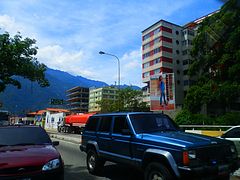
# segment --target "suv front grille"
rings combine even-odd
[[[230,150],[229,146],[208,146],[210,147],[206,147],[197,149],[197,157],[201,162],[209,164],[212,164],[228,162],[232,155],[231,151]]]

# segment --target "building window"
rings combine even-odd
[[[160,58],[157,58],[153,60],[153,63],[156,64],[160,62]]]
[[[185,75],[189,74],[188,73],[188,70],[184,70],[183,73]]]
[[[150,38],[150,33],[146,34],[144,37],[143,35],[143,40],[145,40],[149,38]]]
[[[181,71],[177,70],[177,74],[180,74],[180,72]]]
[[[179,41],[177,40],[176,39],[176,44],[179,45]]]
[[[179,54],[179,50],[176,50],[176,53]]]
[[[145,68],[149,67],[150,63],[148,62],[143,64],[143,68]]]
[[[154,70],[154,74],[159,74],[160,72],[160,68]]]
[[[183,65],[187,65],[189,61],[188,59],[184,60],[183,61]]]
[[[160,28],[158,28],[154,30],[154,35],[160,32]]]
[[[178,60],[176,60],[177,64],[179,64],[181,62]]]
[[[179,35],[179,31],[176,31],[176,35]]]
[[[188,50],[184,50],[183,52],[182,50],[182,55],[187,55],[188,54]]]
[[[188,35],[194,36],[194,31],[189,29],[188,28],[187,34],[188,32]]]
[[[143,74],[144,79],[145,77],[149,77],[150,74],[151,73],[147,72]]]
[[[180,80],[177,80],[177,84],[180,85]]]
[[[184,86],[188,86],[189,85],[189,81],[188,80],[184,80]]]
[[[155,49],[154,50],[154,54],[158,53],[159,51],[160,53],[160,47]]]

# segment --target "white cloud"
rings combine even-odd
[[[83,51],[82,50],[69,52],[71,51],[66,51],[59,45],[55,45],[51,46],[48,46],[40,48],[37,55],[39,61],[45,64],[49,67],[54,69],[58,69],[64,71],[66,71],[74,75],[80,75],[90,77],[94,77],[94,73],[90,72],[92,71],[87,69],[82,65],[84,65],[87,57]]]
[[[10,33],[11,34],[16,34],[18,32],[23,31],[24,28],[19,24],[17,24],[14,18],[9,16],[5,14],[6,15],[0,15],[0,26],[2,30],[2,31],[6,31]]]

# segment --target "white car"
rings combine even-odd
[[[232,141],[233,141],[235,145],[238,152],[238,156],[240,159],[240,126],[233,126],[233,127],[227,130],[221,137],[222,138]]]

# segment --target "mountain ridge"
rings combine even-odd
[[[23,88],[19,89],[11,85],[7,86],[4,92],[0,93],[0,102],[4,105],[0,109],[4,109],[16,114],[22,113],[23,114],[34,111],[47,108],[47,107],[51,107],[66,108],[66,105],[58,106],[50,105],[50,99],[62,99],[66,100],[66,90],[70,89],[76,86],[86,87],[88,88],[93,87],[100,88],[98,87],[110,86],[106,83],[101,81],[92,80],[81,76],[74,76],[66,72],[58,70],[48,68],[45,73],[45,75],[49,82],[51,86],[43,88],[39,86],[36,82],[32,82],[28,80],[21,77],[16,77],[20,82]],[[140,89],[139,87],[135,86],[130,86],[134,89]],[[125,88],[128,85],[122,85],[121,88]]]

